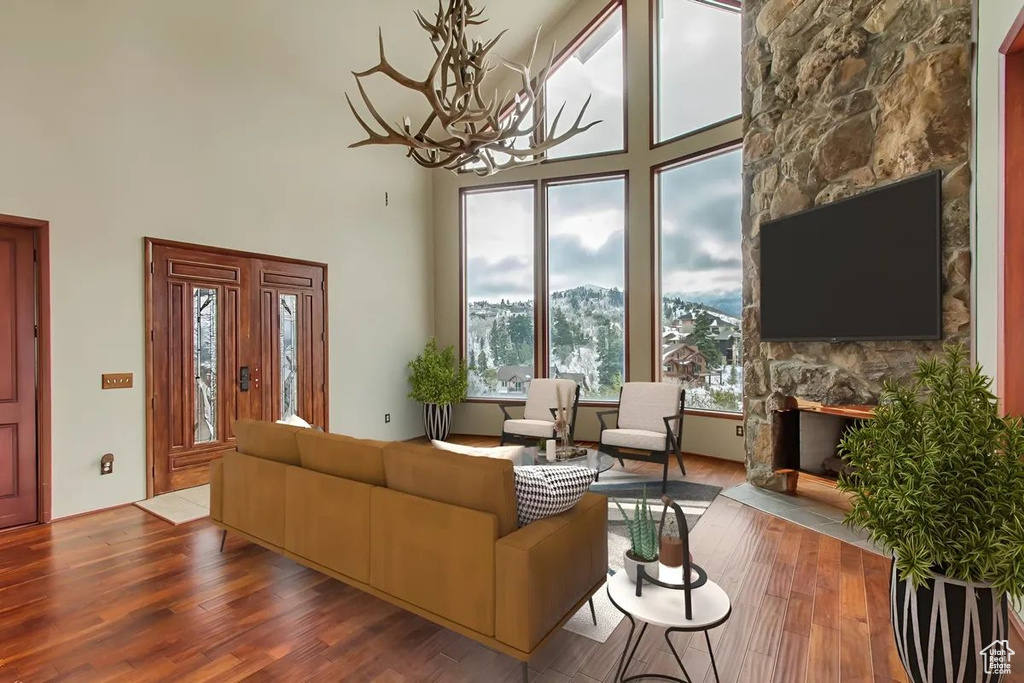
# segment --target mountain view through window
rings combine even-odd
[[[743,381],[742,304],[742,261],[740,244],[742,191],[740,149],[663,169],[657,173],[661,256],[661,373],[663,381],[680,381],[687,389],[687,407],[738,413],[742,408]]]

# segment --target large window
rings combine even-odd
[[[741,19],[737,0],[657,0],[657,46],[655,62],[657,105],[655,109],[655,141],[661,143],[739,115],[741,111]]]
[[[732,150],[668,166],[656,171],[660,259],[661,325],[661,379],[683,383],[687,390],[687,408],[739,413],[742,409],[743,377],[741,218],[742,189],[741,172],[741,149]]]
[[[546,185],[548,248],[548,322],[549,376],[573,379],[581,386],[581,397],[592,400],[615,399],[625,378],[625,217],[626,181],[623,176],[596,180],[553,182]]]
[[[625,270],[626,178],[624,174],[594,178],[550,181],[512,187],[463,191],[463,216],[466,258],[465,307],[465,357],[470,369],[470,398],[520,398],[525,396],[539,366],[541,377],[574,379],[581,387],[581,398],[594,401],[615,399],[625,376]],[[547,293],[535,297],[534,253],[545,252]],[[538,223],[535,202],[536,192],[544,192],[543,220]],[[535,354],[535,339],[539,339],[544,354]],[[548,321],[537,335],[535,320]]]
[[[535,372],[534,333],[534,291],[535,189],[532,185],[479,191],[468,191],[463,194],[463,217],[466,267],[465,357],[469,367],[471,397],[523,397]]]
[[[623,8],[617,5],[610,12],[583,41],[571,55],[552,75],[548,81],[544,99],[545,105],[546,127],[550,127],[560,109],[564,108],[555,134],[561,134],[567,131],[589,97],[590,103],[582,123],[601,122],[589,130],[554,148],[547,154],[548,158],[555,159],[620,151],[625,149],[624,54]]]

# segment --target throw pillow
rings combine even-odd
[[[277,423],[280,424],[284,424],[297,427],[307,428],[311,428],[311,425],[303,419],[297,415],[291,415],[288,419],[284,420],[278,420]]]
[[[524,446],[487,447],[475,447],[456,444],[436,440],[432,440],[432,444],[436,449],[472,456],[497,458],[510,460],[515,465],[533,465],[533,458],[528,455]]]
[[[521,527],[539,519],[560,514],[572,508],[588,490],[595,477],[595,471],[587,467],[565,466],[526,466],[514,468],[519,525]]]

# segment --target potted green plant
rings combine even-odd
[[[452,407],[465,399],[468,388],[468,372],[465,361],[458,359],[453,345],[439,350],[436,338],[431,338],[426,345],[423,352],[409,363],[411,391],[408,396],[423,405],[423,417],[426,436],[432,440],[445,441],[450,434],[452,418]]]
[[[627,527],[631,547],[624,555],[624,568],[629,579],[635,583],[637,579],[637,567],[642,565],[647,576],[655,579],[659,578],[659,564],[658,551],[659,543],[657,527],[651,510],[649,506],[645,486],[641,498],[636,502],[633,519],[630,519],[617,499],[615,502]]]
[[[887,382],[874,418],[850,430],[841,443],[841,455],[851,468],[839,478],[839,488],[852,494],[852,507],[846,523],[868,529],[873,540],[893,554],[890,601],[897,648],[910,679],[919,682],[1000,680],[998,675],[987,677],[983,660],[1006,644],[1009,600],[1024,596],[1024,429],[1020,420],[1002,417],[990,380],[978,366],[970,367],[964,345],[947,345],[944,356],[919,360],[912,383]]]

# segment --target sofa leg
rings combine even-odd
[[[221,554],[223,552],[225,547],[227,534],[227,530],[225,529],[223,530],[222,531],[222,536],[220,546],[220,550]]]
[[[597,623],[597,620],[595,608],[592,596],[588,601],[593,623],[596,627]]]

